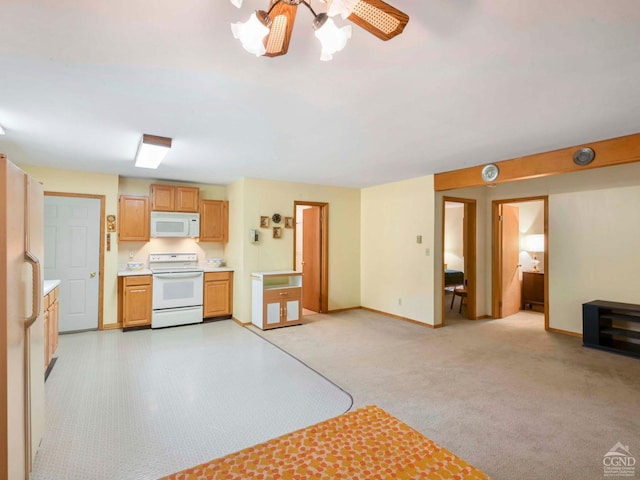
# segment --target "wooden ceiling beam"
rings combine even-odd
[[[435,191],[444,191],[454,189],[509,182],[610,166],[631,163],[640,161],[640,133],[629,135],[606,140],[588,143],[543,153],[530,155],[492,163],[499,167],[499,177],[494,181],[488,183],[482,180],[481,175],[484,165],[477,166],[435,174],[434,183]],[[577,150],[586,147],[593,149],[595,153],[595,158],[590,164],[582,166],[575,164],[572,157]]]

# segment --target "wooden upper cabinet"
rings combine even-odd
[[[149,241],[150,235],[150,222],[149,201],[148,197],[125,195],[120,195],[118,208],[119,214],[118,241]]]
[[[175,196],[175,211],[180,212],[198,212],[199,202],[199,189],[191,187],[176,187]]]
[[[200,200],[200,242],[228,242],[228,201],[214,200]]]
[[[198,212],[199,194],[199,189],[196,187],[189,187],[153,184],[151,187],[151,210],[156,211],[185,212],[194,213]]]

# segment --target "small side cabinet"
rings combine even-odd
[[[303,319],[302,312],[302,273],[293,271],[277,271],[275,272],[257,272],[252,274],[252,323],[263,330],[274,328],[301,324]]]
[[[118,320],[121,324],[123,328],[151,325],[152,309],[152,275],[140,275],[138,276],[127,276],[119,277],[118,292]]]

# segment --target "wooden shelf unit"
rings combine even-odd
[[[640,305],[598,300],[583,304],[583,345],[588,347],[595,348],[640,358]]]

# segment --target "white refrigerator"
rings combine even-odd
[[[0,480],[28,479],[31,466],[44,431],[44,338],[42,261],[43,253],[43,215],[44,195],[42,186],[0,154]]]

